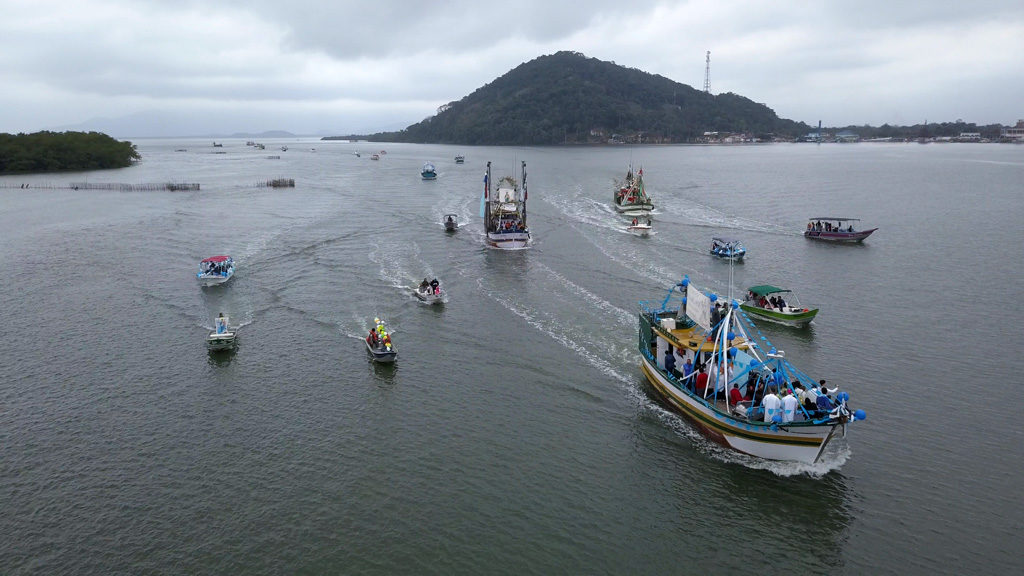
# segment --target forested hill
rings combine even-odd
[[[806,134],[810,126],[780,118],[768,107],[732,93],[712,95],[661,76],[603,61],[574,52],[557,52],[523,64],[460,100],[441,107],[437,114],[403,130],[358,137],[379,141],[497,145],[607,142],[615,136],[621,141],[666,142],[688,142],[701,138],[705,132],[729,132],[759,135],[797,136]]]

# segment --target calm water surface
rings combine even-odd
[[[1024,499],[1018,476],[1024,457],[1018,402],[1024,220],[1024,145],[777,145],[754,147],[482,148],[289,140],[267,141],[263,152],[229,139],[217,152],[205,141],[140,140],[141,163],[118,172],[0,177],[0,412],[0,574],[98,573],[639,574],[786,572],[872,574],[1019,572]],[[656,401],[637,368],[636,302],[660,297],[683,276],[727,296],[731,269],[705,252],[715,234],[737,236],[748,246],[748,260],[732,269],[736,291],[760,282],[786,286],[823,311],[807,330],[764,325],[761,329],[796,365],[850,392],[853,404],[869,414],[815,466],[761,462],[721,450]],[[511,254],[484,249],[478,211],[484,164],[491,160],[496,178],[528,161],[533,248]],[[658,209],[651,238],[630,237],[610,205],[613,179],[622,177],[630,160],[642,167]],[[806,216],[856,216],[881,229],[862,246],[831,246],[801,238]],[[390,323],[400,358],[394,367],[372,365],[360,340],[376,315]],[[200,192],[123,192],[64,189],[69,182],[167,182],[200,182]],[[192,275],[200,258],[221,253],[234,255],[239,271],[227,285],[202,290]],[[236,353],[211,357],[202,342],[221,310],[242,326]],[[424,276],[439,277],[450,295],[444,307],[424,307],[410,293]],[[254,184],[277,176],[296,179],[295,189],[259,188]],[[438,167],[438,181],[421,182],[418,168],[429,159]],[[445,235],[441,215],[460,213],[464,227]],[[388,153],[374,163],[368,153],[383,146]]]

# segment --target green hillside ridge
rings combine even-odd
[[[132,142],[123,142],[98,132],[42,132],[15,135],[0,133],[0,173],[36,173],[62,171],[80,171],[129,167],[133,161],[141,158]]]
[[[607,142],[611,139],[657,143],[697,142],[706,132],[747,133],[762,137],[779,136],[794,137],[806,134],[810,127],[806,124],[780,118],[768,107],[733,93],[709,94],[661,76],[588,57],[576,52],[563,51],[526,62],[460,100],[441,107],[437,114],[398,132],[384,132],[368,136],[330,137],[339,139],[475,145],[515,145]]]

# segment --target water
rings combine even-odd
[[[1024,494],[1016,482],[1024,450],[1013,402],[1020,345],[1024,147],[985,145],[779,145],[748,147],[486,148],[288,140],[257,151],[229,139],[217,155],[207,141],[141,140],[138,166],[104,173],[16,176],[0,178],[0,255],[0,327],[0,573],[31,573],[738,573],[747,571],[829,573],[996,573],[1022,567],[1015,549],[1022,526]],[[739,237],[749,257],[733,268],[735,290],[766,282],[787,287],[823,310],[809,330],[763,325],[760,329],[798,366],[843,388],[868,416],[817,465],[760,462],[712,445],[653,398],[637,367],[636,301],[657,298],[683,275],[726,296],[730,266],[705,253],[716,233]],[[484,165],[490,159],[496,179],[528,161],[533,248],[512,254],[485,249],[477,215]],[[622,177],[629,161],[642,166],[657,209],[653,236],[634,238],[610,206],[613,179]],[[806,216],[854,216],[881,229],[862,246],[832,246],[801,238]],[[44,186],[80,182],[200,182],[200,192],[75,191]],[[394,367],[370,364],[361,341],[376,315],[390,323],[399,357]],[[235,256],[238,273],[226,286],[201,290],[192,275],[200,258],[223,252]],[[211,357],[202,343],[220,310],[242,325],[236,353]],[[440,278],[450,299],[443,307],[422,305],[411,293],[424,276]],[[295,189],[256,188],[256,181],[295,177]],[[451,211],[464,220],[458,233],[445,234],[440,218]],[[438,181],[421,182],[418,169],[429,159],[438,166]]]

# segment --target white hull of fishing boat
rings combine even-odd
[[[505,250],[518,250],[528,248],[531,237],[528,231],[526,232],[489,232],[487,235],[487,244],[492,247]]]
[[[831,423],[817,426],[788,427],[784,425],[774,425],[770,422],[754,422],[726,416],[710,408],[706,403],[671,384],[659,368],[647,357],[641,357],[641,368],[648,380],[657,390],[661,396],[715,441],[737,451],[764,459],[813,463],[817,461],[835,427],[841,435],[840,425]]]
[[[620,213],[627,216],[647,216],[651,214],[653,210],[653,204],[641,204],[623,205],[615,204],[615,209]]]

